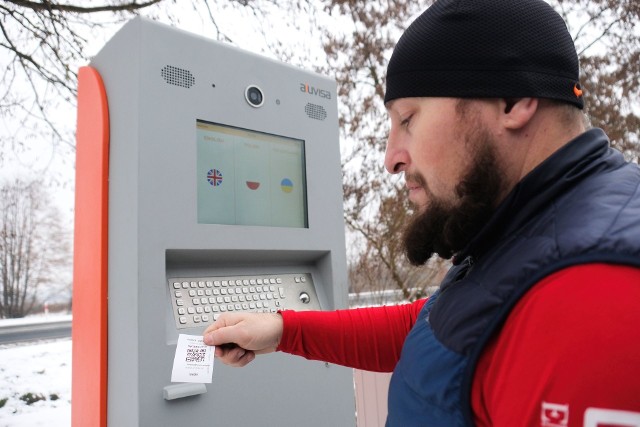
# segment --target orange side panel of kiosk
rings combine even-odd
[[[72,339],[72,426],[107,427],[107,317],[108,189],[109,121],[106,93],[99,73],[91,67],[83,67],[79,70],[78,83],[78,106],[76,144],[76,163],[73,304]]]

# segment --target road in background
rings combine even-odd
[[[5,344],[52,339],[66,338],[71,337],[71,320],[70,316],[61,316],[60,318],[45,321],[41,320],[30,323],[26,322],[13,323],[9,321],[0,322],[0,345]]]

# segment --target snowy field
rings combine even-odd
[[[0,345],[0,427],[69,427],[71,422],[71,338],[31,343]],[[15,323],[20,321],[2,320],[0,324]]]

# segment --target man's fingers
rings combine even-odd
[[[203,334],[204,343],[208,345],[213,345],[217,346],[225,344],[233,344],[238,343],[238,328],[235,327],[244,317],[230,314],[228,315],[223,315],[206,329]]]
[[[251,313],[225,313],[204,331],[203,336],[204,343],[211,346],[216,346],[216,355],[224,363],[233,366],[244,366],[253,360],[256,354],[270,353],[275,351],[282,333],[282,318],[279,314]]]
[[[249,351],[237,346],[230,346],[226,347],[216,347],[215,354],[222,362],[230,366],[235,367],[241,367],[245,366],[249,363],[255,359],[255,354],[253,351]]]
[[[210,345],[220,346],[226,344],[235,343],[234,337],[233,326],[231,326],[215,330],[205,334],[203,338],[205,344]]]
[[[242,314],[238,313],[224,313],[213,323],[208,326],[204,332],[204,334],[229,326],[235,325],[243,320]]]

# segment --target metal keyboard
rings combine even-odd
[[[182,278],[178,277],[168,279],[168,283],[176,327],[182,329],[205,326],[215,321],[224,312],[275,312],[286,309],[301,310],[321,310],[310,273],[287,273],[277,274],[242,276],[218,276]]]

